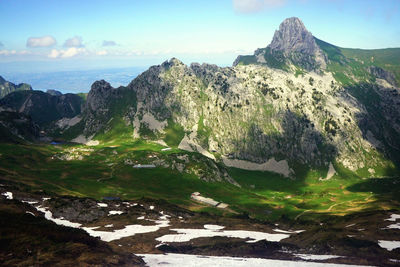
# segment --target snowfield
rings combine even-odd
[[[205,229],[169,229],[178,233],[165,235],[155,239],[163,243],[172,242],[187,242],[193,239],[203,237],[213,237],[217,236],[234,238],[251,239],[246,242],[249,243],[254,243],[263,240],[271,241],[275,241],[279,242],[281,240],[289,237],[289,234],[273,234],[261,232],[241,230],[222,230],[221,226],[215,225],[205,225]]]
[[[35,208],[45,214],[45,218],[54,222],[59,225],[67,226],[75,228],[79,228],[84,230],[90,235],[94,237],[98,237],[102,240],[108,242],[141,233],[146,233],[158,231],[161,227],[168,227],[169,225],[168,215],[159,216],[159,220],[155,220],[156,225],[146,226],[140,225],[126,225],[123,229],[119,229],[111,231],[94,231],[101,226],[93,227],[80,227],[83,226],[79,223],[74,223],[62,218],[54,218],[51,211],[50,211],[45,207],[39,206]],[[109,224],[105,227],[111,227]]]
[[[346,266],[356,266],[354,265],[337,264],[308,262],[304,262],[281,260],[275,260],[256,258],[225,257],[215,256],[202,256],[198,255],[176,254],[145,254],[137,255],[142,257],[146,264],[151,267],[156,266],[182,266],[211,267],[209,266],[218,267],[223,267],[228,266],[232,267],[237,266],[266,267],[270,266],[277,267],[323,267]]]

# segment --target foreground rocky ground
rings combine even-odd
[[[229,256],[329,263],[393,266],[400,264],[400,226],[398,222],[400,215],[394,211],[367,212],[340,217],[329,217],[318,222],[290,220],[282,220],[273,224],[254,220],[241,215],[226,217],[211,216],[205,213],[194,213],[162,201],[147,199],[129,201],[111,198],[107,200],[97,201],[93,199],[50,195],[43,192],[31,192],[25,188],[3,182],[0,187],[0,232],[0,261],[6,265],[46,265],[69,266],[75,264],[109,266],[125,266],[144,265],[144,261],[133,254],[151,254],[172,253],[213,256]]]

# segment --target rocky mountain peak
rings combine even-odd
[[[108,100],[112,94],[116,91],[110,84],[104,80],[100,80],[93,83],[87,97],[87,106],[92,110],[97,110],[102,108]]]
[[[169,60],[170,61],[166,60],[166,61],[162,63],[162,67],[167,68],[169,68],[173,66],[183,66],[184,64],[183,62],[178,59],[174,57]]]
[[[279,28],[275,33],[273,39],[271,43],[268,47],[273,51],[282,51],[285,53],[296,52],[305,53],[311,55],[315,54],[319,48],[317,45],[313,36],[306,28],[303,23],[300,19],[296,17],[292,17],[284,20],[280,25]]]

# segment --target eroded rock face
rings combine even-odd
[[[167,119],[182,126],[185,133],[183,139],[190,140],[188,149],[213,157],[209,152],[213,152],[231,159],[243,160],[263,164],[274,157],[276,161],[299,162],[305,164],[327,166],[335,160],[352,170],[379,164],[377,148],[373,131],[368,135],[363,131],[366,129],[359,118],[370,112],[345,89],[337,83],[330,73],[320,75],[313,72],[301,75],[274,69],[266,66],[249,65],[230,68],[221,68],[214,65],[202,64],[192,64],[189,68],[175,58],[158,66],[152,67],[132,81],[128,88],[111,89],[107,86],[100,90],[106,90],[102,97],[114,99],[109,102],[100,100],[105,109],[111,109],[121,94],[125,95],[129,92],[137,96],[135,105],[120,106],[121,112],[127,119],[129,127],[138,129],[144,125],[158,138],[163,139]],[[141,137],[139,133],[134,137]]]
[[[298,65],[309,71],[313,70],[318,72],[326,67],[326,57],[317,44],[314,37],[305,27],[302,21],[299,18],[293,17],[284,20],[279,26],[279,30],[275,32],[272,42],[268,47],[270,50],[266,52],[269,53],[273,56],[280,56],[283,52],[284,57],[296,65]]]
[[[274,68],[287,69],[292,65],[302,68],[308,71],[314,71],[320,74],[326,67],[327,61],[327,57],[317,44],[313,35],[307,30],[302,21],[299,18],[293,17],[284,20],[280,25],[278,30],[274,34],[272,42],[265,48],[261,48],[256,50],[253,56],[239,56],[232,65],[235,66],[241,63],[249,64],[254,63],[256,64],[267,65]]]
[[[284,20],[279,26],[279,30],[275,31],[273,39],[269,46],[272,51],[276,51],[277,50],[282,51],[285,53],[297,52],[309,54],[315,54],[319,48],[316,43],[312,35],[306,28],[301,20],[295,17],[293,17]]]

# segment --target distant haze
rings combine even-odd
[[[3,77],[16,84],[24,82],[30,84],[34,90],[40,90],[45,91],[49,89],[59,90],[63,93],[71,93],[88,92],[94,81],[103,79],[109,82],[113,87],[126,86],[146,68],[143,67],[131,67],[127,68],[120,68],[104,69],[92,70],[70,71],[27,73],[9,73]]]

